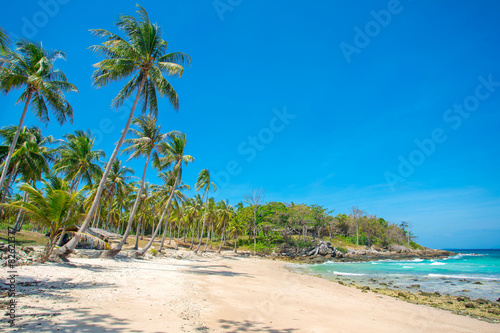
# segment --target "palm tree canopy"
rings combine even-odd
[[[45,146],[55,141],[52,136],[44,137],[41,131],[37,126],[32,127],[23,127],[16,143],[11,162],[9,166],[9,173],[15,170],[22,175],[27,182],[31,180],[37,181],[41,179],[42,173],[49,171],[49,162],[54,161],[54,150]],[[0,136],[4,141],[0,148],[0,162],[6,158],[16,132],[17,126],[8,126],[0,129]]]
[[[141,96],[142,112],[145,113],[148,109],[153,115],[158,116],[157,92],[163,97],[167,97],[176,111],[179,107],[178,95],[165,76],[181,76],[184,70],[183,66],[191,63],[191,57],[181,52],[167,53],[168,43],[162,39],[162,32],[159,26],[150,22],[148,15],[145,9],[138,5],[138,19],[128,15],[120,15],[116,26],[126,35],[126,39],[104,29],[94,29],[90,31],[95,35],[107,40],[100,45],[95,45],[90,48],[104,55],[105,59],[94,65],[96,69],[93,75],[94,84],[99,88],[124,78],[132,77],[113,100],[112,104],[115,108],[123,105],[124,101],[129,98],[133,91],[139,88],[143,79],[145,80]]]
[[[125,190],[128,181],[134,173],[133,169],[122,165],[120,160],[116,159],[113,163],[112,168],[108,176],[107,186],[110,192],[113,191],[117,192],[118,195]]]
[[[54,165],[54,171],[58,173],[64,173],[66,181],[76,181],[81,178],[88,184],[92,184],[92,180],[95,176],[99,176],[103,173],[101,168],[102,164],[101,160],[105,155],[104,150],[93,150],[95,139],[91,137],[91,132],[77,131],[73,134],[68,134],[64,135],[65,141],[58,149],[60,156],[58,160]]]
[[[166,137],[161,132],[161,126],[156,126],[157,119],[150,115],[147,116],[143,116],[133,119],[132,124],[137,126],[138,129],[130,128],[128,132],[136,138],[126,139],[123,143],[128,146],[121,151],[132,154],[129,159],[136,158],[143,156],[148,156],[153,152],[153,159],[155,160],[159,159],[158,154],[158,144],[162,142]]]
[[[26,102],[29,98],[32,110],[39,119],[44,123],[49,123],[49,108],[56,118],[59,124],[63,124],[68,118],[72,123],[73,117],[73,109],[66,99],[63,93],[70,92],[78,92],[77,87],[68,82],[64,73],[60,70],[54,68],[54,62],[59,59],[66,59],[64,53],[58,50],[48,51],[43,48],[42,43],[23,40],[17,42],[15,51],[6,53],[6,65],[0,76],[0,91],[7,93],[14,89],[19,88],[24,89],[18,101]]]
[[[194,161],[193,157],[189,155],[184,155],[184,151],[186,146],[187,141],[185,133],[171,133],[166,135],[168,139],[166,142],[162,142],[159,146],[159,151],[162,153],[163,157],[158,160],[155,160],[155,166],[161,170],[174,163],[174,172],[180,169],[183,162],[186,166],[189,163]]]
[[[20,190],[28,193],[28,202],[18,201],[8,204],[0,204],[2,206],[8,209],[17,210],[21,209],[29,219],[50,229],[52,234],[56,233],[61,227],[72,224],[76,224],[83,216],[76,212],[82,198],[82,191],[76,192],[70,192],[67,182],[55,176],[51,176],[45,181],[43,181],[44,186],[44,190],[39,190],[28,184],[24,184],[20,186]]]
[[[204,169],[202,170],[201,170],[198,176],[196,183],[196,190],[198,191],[202,189],[204,189],[207,193],[209,190],[211,186],[215,192],[217,189],[216,185],[211,181],[210,172],[208,169]]]

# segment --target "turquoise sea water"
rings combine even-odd
[[[386,260],[370,262],[358,262],[350,263],[330,262],[312,265],[290,265],[291,269],[304,273],[318,275],[328,279],[337,280],[375,287],[380,285],[398,289],[404,289],[414,291],[420,290],[428,292],[438,292],[457,296],[461,295],[473,298],[483,298],[494,300],[500,299],[500,249],[494,250],[452,250],[450,250],[459,254],[450,258],[427,260],[420,259],[395,261],[391,260]]]

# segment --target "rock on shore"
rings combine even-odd
[[[299,249],[297,248],[290,248],[283,254],[279,257],[288,261],[292,261],[304,263],[321,263],[329,260],[345,262],[350,261],[371,261],[388,259],[397,260],[420,259],[432,259],[448,257],[457,254],[449,251],[425,248],[421,250],[414,250],[401,245],[394,245],[384,248],[374,246],[370,248],[362,249],[348,249],[344,252],[332,246],[330,242],[326,241],[320,241],[312,247]]]

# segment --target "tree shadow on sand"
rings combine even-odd
[[[89,308],[66,309],[62,312],[55,312],[49,308],[38,307],[35,312],[21,313],[16,317],[15,331],[28,332],[96,332],[143,332],[138,330],[131,330],[127,327],[128,321],[124,318],[120,318],[109,315],[92,314]],[[2,320],[3,327],[9,326],[5,319]],[[66,318],[69,314],[72,318]]]
[[[247,332],[256,332],[279,333],[289,333],[294,332],[299,330],[292,328],[282,329],[278,329],[267,326],[260,323],[247,320],[243,321],[223,320],[223,319],[218,321],[221,325],[220,328],[224,330],[224,332],[228,333]]]
[[[44,279],[20,278],[16,283],[15,293],[17,297],[21,297],[20,302],[22,302],[24,296],[38,296],[43,298],[56,300],[61,299],[70,300],[74,298],[70,295],[70,291],[75,290],[83,290],[105,288],[114,287],[114,283],[99,283],[86,281],[74,283],[71,278]],[[0,283],[0,291],[8,290],[10,286],[5,283]]]
[[[197,268],[199,269],[191,269],[183,271],[180,272],[183,273],[191,274],[210,275],[215,275],[231,277],[237,276],[241,276],[253,278],[254,277],[245,273],[240,273],[227,270],[222,270],[224,271],[206,269],[202,268]]]

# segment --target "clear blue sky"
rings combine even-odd
[[[186,2],[145,0],[139,3],[147,9],[151,19],[162,26],[171,51],[181,51],[192,55],[193,62],[182,78],[171,80],[180,97],[180,112],[175,113],[166,100],[161,102],[159,121],[164,131],[177,130],[185,132],[189,140],[187,151],[197,160],[185,170],[185,182],[193,186],[200,169],[209,168],[218,178],[217,199],[228,199],[234,205],[253,188],[265,188],[267,200],[324,205],[338,213],[347,213],[352,205],[393,222],[409,221],[421,244],[431,247],[500,248],[500,82],[500,2],[490,1],[293,1],[231,0]],[[45,47],[66,51],[68,60],[55,63],[81,91],[68,97],[75,110],[74,124],[59,125],[54,121],[45,129],[30,113],[25,124],[42,126],[44,133],[59,137],[76,129],[93,129],[98,135],[98,146],[110,154],[124,124],[123,110],[111,110],[110,103],[121,85],[98,89],[91,86],[92,65],[100,59],[87,48],[101,41],[91,36],[87,29],[101,28],[117,31],[113,25],[120,13],[135,14],[135,1],[109,1],[41,0],[3,3],[0,24],[11,34],[43,41]],[[0,125],[17,124],[21,110],[21,105],[13,106],[20,92],[0,97]],[[127,162],[140,173],[144,160]],[[150,168],[147,180],[156,182],[155,172]]]

